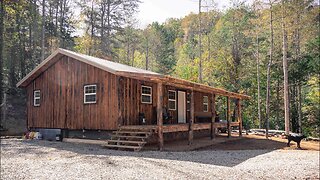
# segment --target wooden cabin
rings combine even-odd
[[[216,128],[227,127],[230,137],[230,130],[232,126],[239,127],[240,133],[242,128],[241,109],[241,100],[249,98],[248,96],[176,78],[94,57],[62,49],[58,49],[40,64],[18,83],[18,87],[26,88],[27,94],[27,125],[29,129],[49,128],[67,130],[103,130],[107,131],[143,129],[152,130],[158,139],[160,150],[163,146],[163,134],[173,132],[188,132],[190,144],[193,139],[193,131],[205,129],[212,131],[210,136],[214,137]],[[216,96],[225,96],[227,100],[227,123],[216,122]],[[237,108],[235,121],[231,122],[230,102],[235,102]]]

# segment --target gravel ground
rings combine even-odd
[[[223,150],[215,151],[211,150],[201,151],[179,152],[165,152],[151,151],[135,152],[119,151],[104,149],[99,146],[67,143],[61,142],[38,141],[11,139],[1,139],[1,179],[7,180],[8,179],[319,179],[319,151],[287,150]]]

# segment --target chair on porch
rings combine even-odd
[[[163,107],[163,123],[165,124],[169,124],[169,123],[172,118],[172,117],[169,112],[167,107]]]

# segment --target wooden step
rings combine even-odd
[[[133,141],[119,140],[109,140],[106,142],[110,143],[108,142],[117,143],[121,143],[136,144],[144,144],[147,142],[139,141]]]
[[[144,139],[149,138],[146,136],[133,136],[119,135],[113,134],[112,137],[117,138],[131,138]]]
[[[105,146],[103,147],[115,148],[130,149],[138,150],[142,148],[139,146],[134,146],[120,145],[115,145],[107,144],[102,146]]]
[[[119,134],[146,134],[150,135],[151,133],[152,132],[148,132],[134,131],[115,131],[112,133]]]

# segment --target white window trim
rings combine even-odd
[[[34,99],[33,103],[34,101],[33,105],[36,107],[39,107],[40,106],[41,92],[40,90],[34,90],[34,94],[33,95]],[[39,104],[36,104],[36,100],[38,100],[39,98]],[[36,93],[39,93],[39,97],[36,97]]]
[[[141,99],[141,103],[146,104],[152,104],[152,87],[150,86],[146,86],[142,85],[141,88]],[[149,96],[150,98],[150,102],[143,102],[142,97],[143,96]],[[148,94],[142,93],[143,92],[142,89],[144,88],[149,88],[150,90],[150,94]]]
[[[90,85],[85,85],[84,88],[84,104],[95,104],[97,100],[97,85],[95,84],[88,84]],[[86,87],[90,87],[93,86],[96,88],[96,92],[94,93],[87,93],[85,92],[86,88]],[[96,96],[95,101],[90,102],[86,102],[86,96],[88,96],[89,95],[95,95]]]
[[[168,102],[171,102],[169,101],[174,102],[175,106],[174,105],[174,109],[171,109],[168,104],[168,110],[176,110],[176,99],[177,99],[176,95],[176,91],[172,90],[168,90]],[[169,92],[174,92],[175,96],[175,99],[170,99],[169,96]]]
[[[203,108],[205,104],[207,108],[205,111],[205,109],[202,111],[207,112],[208,112],[209,106],[208,107],[209,101],[208,96],[203,96]],[[206,97],[208,101],[207,102],[206,104],[204,101],[205,97]]]

